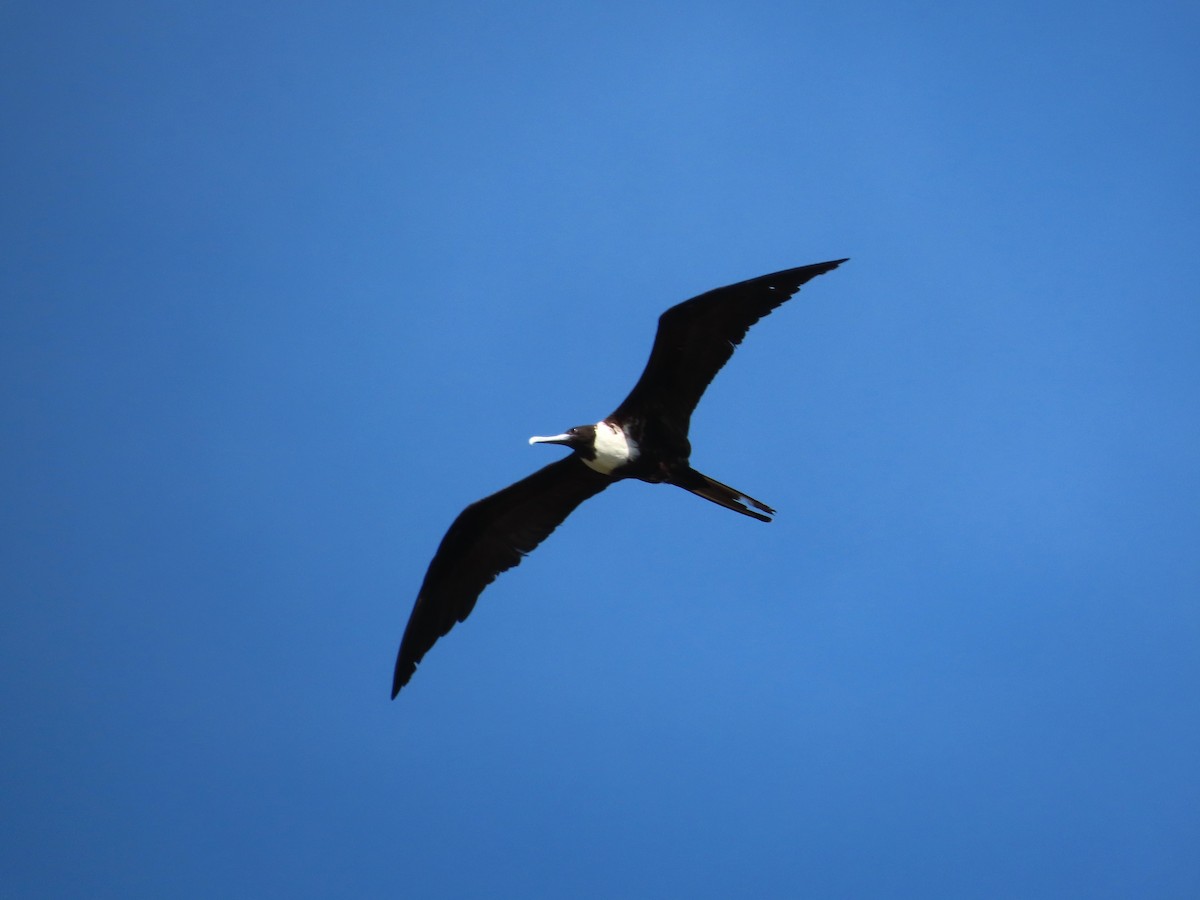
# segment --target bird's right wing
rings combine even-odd
[[[543,468],[528,477],[467,507],[456,519],[444,537],[429,566],[401,642],[395,670],[392,697],[410,680],[423,655],[457,623],[466,619],[484,588],[503,572],[515,566],[557,528],[576,507],[608,486],[614,480],[589,468],[574,453]]]

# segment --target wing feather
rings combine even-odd
[[[409,680],[426,652],[455,625],[467,618],[484,588],[503,572],[515,566],[557,528],[577,506],[612,483],[612,479],[589,468],[573,454],[555,462],[504,489],[467,507],[450,526],[429,566],[401,642],[393,681],[393,698]]]
[[[806,282],[837,267],[844,259],[785,270],[712,290],[672,307],[662,314],[648,363],[635,387],[614,412],[612,416],[657,416],[669,421],[686,434],[691,415],[709,384],[728,360],[751,326],[796,294]]]

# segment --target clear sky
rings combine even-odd
[[[1200,53],[1200,6],[1182,2],[738,2],[6,3],[0,14],[0,367],[3,395],[0,527],[0,894],[5,897],[820,898],[1179,898],[1200,896]],[[461,508],[562,454],[525,440],[607,415],[639,375],[662,309],[707,289],[782,268],[851,256],[756,328],[706,396],[692,425],[695,466],[779,509],[767,526],[673,489],[626,482],[588,503],[519,568],[499,579],[393,703],[388,698],[393,657],[425,566]]]

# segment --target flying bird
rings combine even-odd
[[[394,672],[392,698],[408,683],[426,652],[456,624],[467,619],[483,589],[503,572],[515,566],[560,525],[577,506],[617,481],[630,478],[674,485],[741,514],[766,522],[775,511],[764,503],[696,471],[688,464],[691,450],[688,436],[691,416],[709,383],[730,358],[750,327],[797,293],[801,285],[847,261],[843,259],[793,268],[715,289],[672,307],[661,315],[649,360],[634,388],[614,412],[597,423],[573,427],[558,435],[530,437],[529,443],[561,444],[574,452],[508,487],[467,507],[451,525],[430,563],[402,639]]]

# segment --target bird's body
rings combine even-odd
[[[512,567],[544,540],[580,503],[621,479],[673,484],[734,511],[765,522],[776,512],[765,504],[695,471],[690,464],[689,419],[709,383],[754,323],[794,295],[805,282],[838,266],[844,259],[782,271],[708,292],[672,307],[661,316],[651,356],[636,386],[612,414],[596,424],[577,426],[559,435],[530,438],[530,443],[556,443],[570,447],[574,452],[504,489],[467,507],[450,527],[431,562],[400,645],[393,682],[393,698],[410,679],[422,657],[436,641],[470,613],[483,589],[500,573]]]

